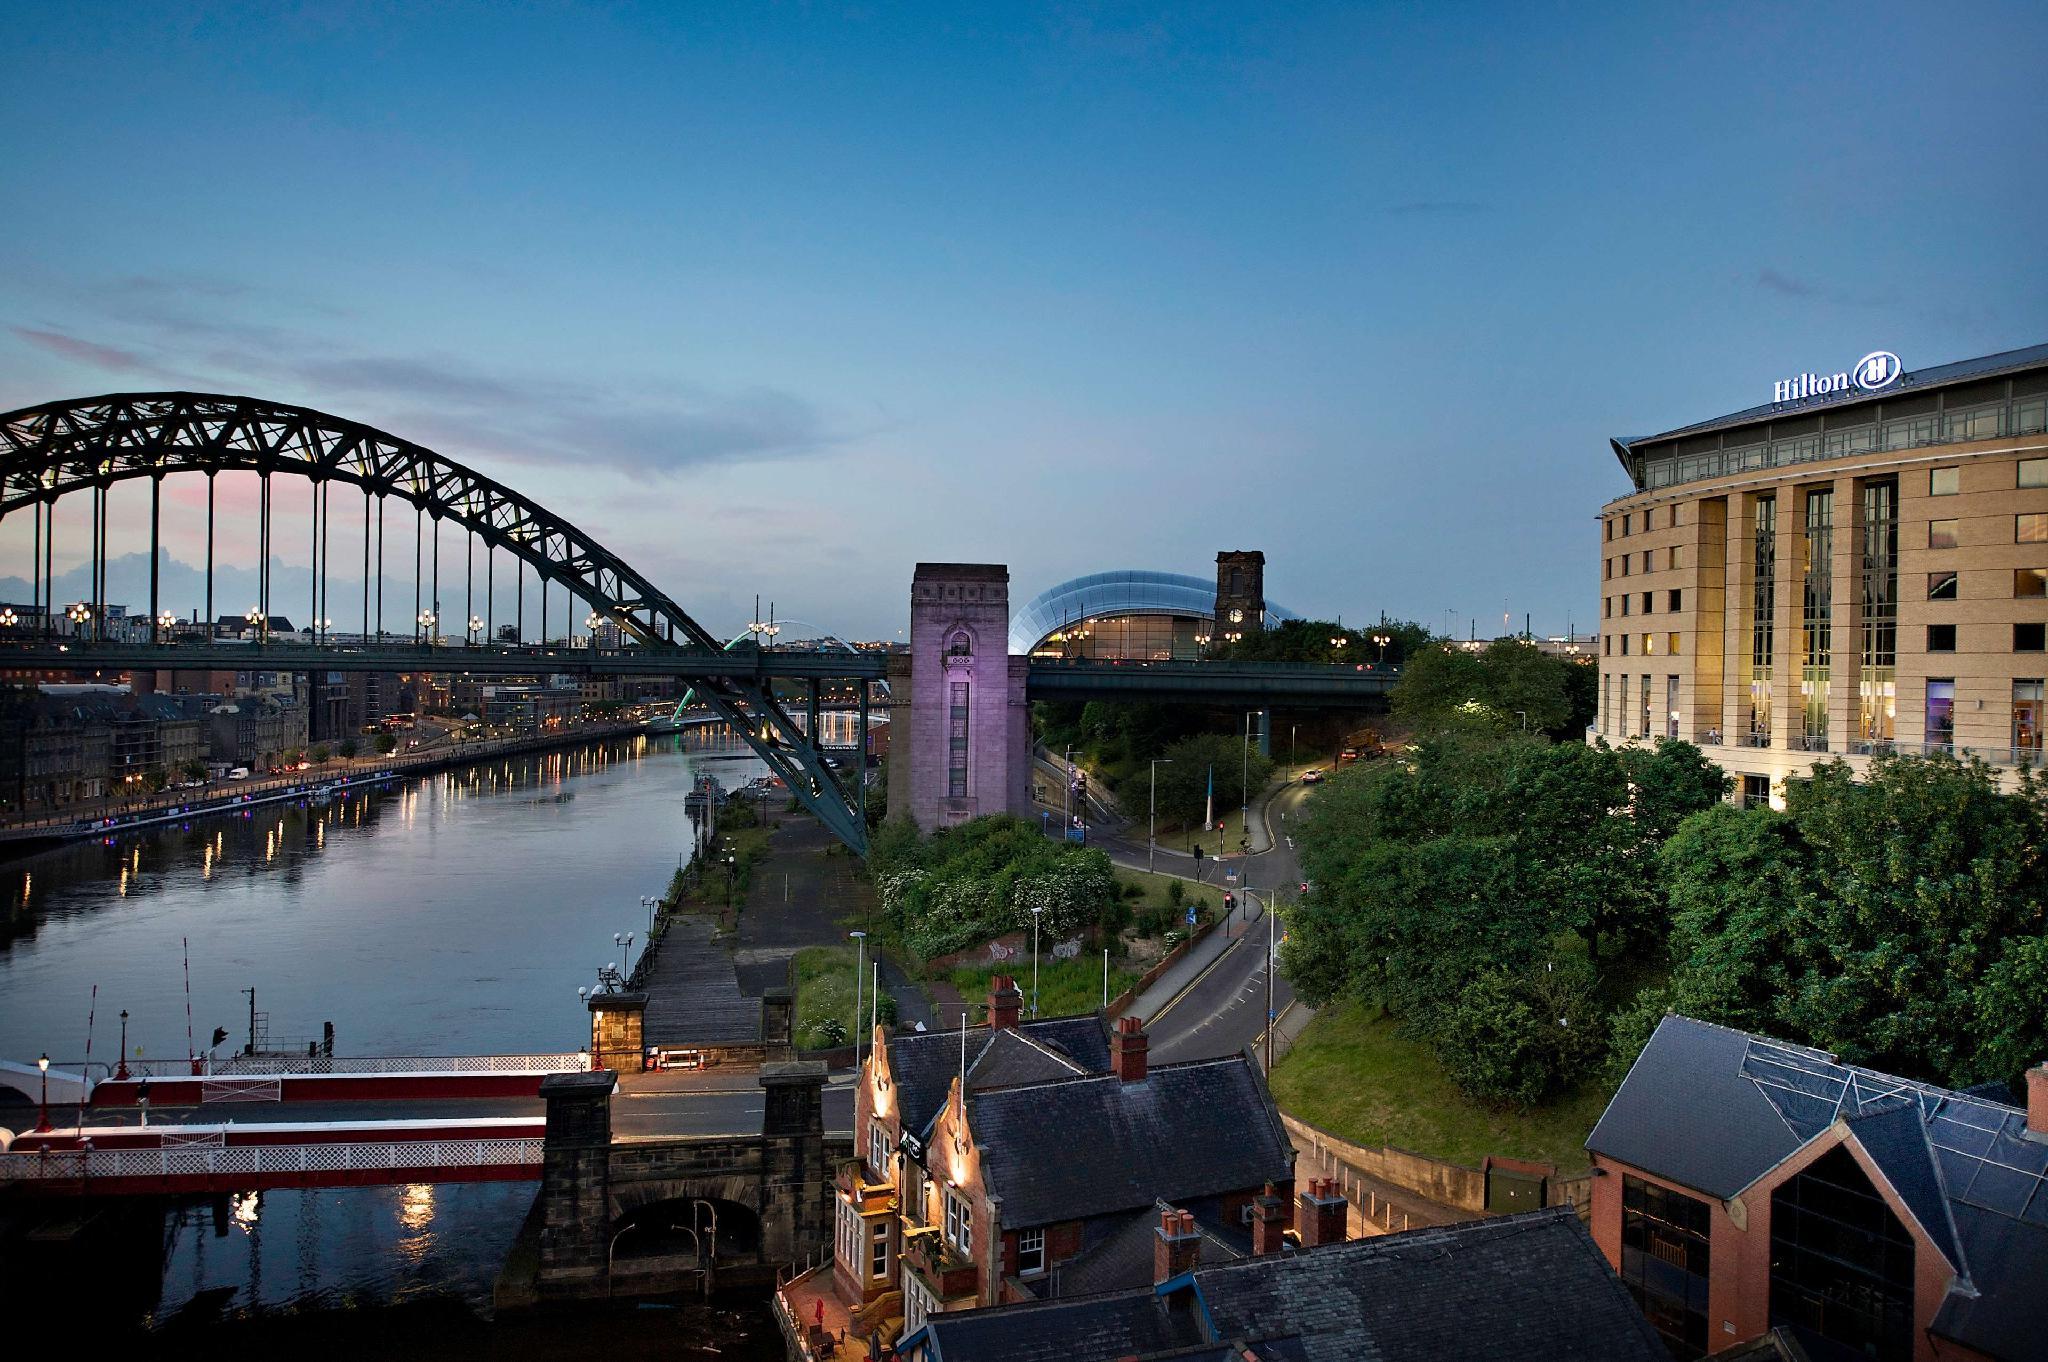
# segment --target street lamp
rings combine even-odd
[[[589,646],[591,651],[595,652],[597,647],[597,628],[603,621],[603,617],[597,611],[591,611],[586,617],[586,628],[589,633]]]
[[[11,606],[0,609],[0,627],[13,628],[19,623],[19,617]]]
[[[1172,764],[1173,759],[1152,759],[1150,763],[1150,789],[1148,823],[1148,874],[1155,870],[1156,829],[1156,768],[1159,763]]]
[[[267,619],[259,606],[252,605],[245,613],[245,622],[250,626],[250,630],[257,634],[259,643],[263,642],[267,633]]]
[[[74,627],[73,634],[83,634],[86,626],[94,616],[90,607],[83,603],[76,603],[69,607],[66,613],[68,618]]]
[[[161,611],[155,621],[157,627],[159,639],[170,633],[176,623],[176,616],[168,610]],[[6,623],[5,619],[0,619],[0,623]]]
[[[736,855],[729,854],[724,857],[724,863],[728,873],[728,891],[727,912],[731,912],[733,908],[734,882],[736,873]]]
[[[433,630],[437,623],[437,615],[432,609],[421,611],[417,620],[420,630],[420,637],[429,647],[433,646]]]
[[[126,1063],[127,1046],[126,1041],[129,1012],[125,1008],[120,1012],[121,1034],[121,1043],[114,1078],[118,1080],[125,1080],[130,1076]]]
[[[39,1121],[35,1129],[37,1133],[46,1133],[52,1130],[48,1112],[48,1099],[47,1074],[51,1063],[46,1052],[41,1054],[38,1060],[38,1066],[41,1073],[41,1105]]]
[[[317,641],[324,645],[332,628],[333,622],[330,617],[323,617],[317,620]]]
[[[1348,646],[1350,640],[1348,635],[1339,634],[1331,637],[1329,641],[1332,647],[1340,650]]]
[[[1384,666],[1384,657],[1386,648],[1391,641],[1390,636],[1384,633],[1376,633],[1371,636],[1370,641],[1377,645],[1379,651],[1378,656],[1379,665]]]
[[[469,641],[472,645],[476,643],[477,636],[484,626],[484,621],[477,616],[471,615],[468,620],[467,625]]]
[[[864,947],[866,932],[862,930],[853,930],[847,934],[856,941],[857,949],[856,989],[855,1009],[850,1030],[855,1041],[855,1070],[859,1071],[861,1058],[861,1032],[860,1023],[863,988],[866,978]]]
[[[631,953],[635,938],[635,934],[631,931],[622,934],[614,933],[614,944],[623,948],[625,963],[624,976],[630,978],[631,974]]]
[[[1249,747],[1252,727],[1253,712],[1247,711],[1241,773],[1242,824],[1241,831],[1248,842],[1249,831],[1248,810],[1249,801],[1248,774]]]
[[[659,906],[660,900],[654,896],[642,895],[641,904],[648,914],[648,934],[651,941],[655,910]]]
[[[1033,961],[1032,1017],[1036,1019],[1039,1015],[1039,937],[1040,925],[1043,909],[1042,905],[1036,905],[1032,907]]]

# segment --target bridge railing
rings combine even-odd
[[[304,1145],[188,1146],[153,1149],[77,1150],[0,1154],[0,1183],[142,1178],[231,1177],[538,1166],[543,1158],[541,1137],[394,1142],[332,1143]]]
[[[590,1067],[587,1053],[572,1053],[435,1056],[328,1057],[303,1055],[239,1056],[214,1061],[205,1076],[217,1077],[323,1074],[335,1075],[483,1074],[584,1072]],[[127,1067],[131,1078],[194,1078],[190,1060],[183,1059],[129,1060]]]

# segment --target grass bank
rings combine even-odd
[[[792,960],[791,975],[795,993],[794,1038],[799,1049],[824,1049],[848,1043],[853,1035],[867,1025],[869,1006],[865,985],[859,990],[858,1003],[861,1015],[855,1018],[858,959],[856,949],[836,946],[820,946],[801,949]],[[883,1025],[894,1023],[895,1002],[885,991],[879,1001],[878,1016]]]
[[[1398,1036],[1391,1020],[1360,1004],[1341,1004],[1321,1011],[1271,1076],[1271,1089],[1279,1105],[1294,1115],[1343,1138],[1365,1146],[1387,1145],[1476,1167],[1487,1154],[1553,1162],[1562,1173],[1583,1170],[1589,1162],[1582,1145],[1610,1095],[1597,1083],[1587,1083],[1553,1105],[1526,1112],[1494,1109],[1466,1098],[1451,1082],[1426,1045]]]
[[[1102,1004],[1104,976],[1101,955],[1071,960],[1052,960],[1041,957],[1039,964],[1039,1016],[1062,1016],[1096,1011]],[[947,977],[966,999],[980,1000],[987,998],[990,977],[999,972],[1014,975],[1023,993],[1025,1017],[1030,1015],[1032,985],[1031,962],[1027,954],[1019,961],[999,966],[963,966],[952,969]],[[1114,998],[1135,981],[1137,975],[1112,965],[1108,975],[1108,996]]]

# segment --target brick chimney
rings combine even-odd
[[[1344,1242],[1348,1237],[1348,1202],[1333,1179],[1312,1179],[1300,1195],[1298,1203],[1297,1233],[1303,1248],[1310,1249],[1326,1244]]]
[[[1017,1026],[1021,1010],[1022,996],[1013,976],[996,975],[991,977],[988,1004],[988,1014],[989,1024],[992,1029],[1009,1029]]]
[[[1268,1182],[1263,1193],[1253,1201],[1252,1251],[1255,1256],[1264,1256],[1281,1252],[1284,1246],[1284,1234],[1288,1220],[1285,1202],[1277,1195],[1275,1184]]]
[[[2026,1100],[2027,1120],[2026,1129],[2030,1135],[2048,1140],[2048,1061],[2031,1068],[2026,1074],[2027,1090]]]
[[[1185,1211],[1166,1209],[1161,1212],[1161,1224],[1155,1232],[1154,1257],[1155,1285],[1193,1270],[1199,1263],[1200,1238],[1192,1213]]]
[[[1111,1037],[1112,1069],[1123,1082],[1136,1082],[1145,1079],[1147,1075],[1149,1039],[1138,1018],[1126,1015],[1118,1018],[1116,1028]]]

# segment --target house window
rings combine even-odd
[[[838,1202],[836,1245],[838,1259],[850,1275],[857,1275],[862,1229],[861,1217],[850,1203],[843,1200]]]
[[[1929,496],[1957,495],[1959,491],[1959,468],[1954,466],[1943,468],[1937,468],[1930,470]]]
[[[879,1181],[889,1178],[889,1142],[887,1129],[880,1121],[871,1119],[869,1126],[868,1162],[872,1175]]]
[[[1958,599],[1958,573],[1951,571],[1932,572],[1927,574],[1927,600],[1932,601],[1950,601]]]
[[[972,1217],[967,1201],[956,1190],[948,1189],[945,1195],[946,1216],[945,1225],[945,1237],[962,1255],[970,1255],[972,1251]]]
[[[941,1312],[940,1303],[914,1272],[905,1272],[903,1276],[904,1322],[904,1336],[908,1335],[923,1327],[930,1316]]]
[[[1930,652],[1954,652],[1956,648],[1957,627],[1952,624],[1927,625],[1927,634],[1926,649]]]
[[[2014,596],[2018,598],[2040,598],[2048,595],[2048,569],[2040,568],[2021,568],[2014,571]]]
[[[1769,1324],[1802,1329],[1843,1346],[1847,1352],[1888,1362],[1905,1362],[1914,1355],[1913,1293],[1915,1253],[1913,1241],[1845,1147],[1837,1145],[1775,1190],[1771,1200]]]
[[[1925,745],[1930,748],[1948,748],[1953,744],[1955,684],[1953,678],[1943,679],[1930,679],[1926,682],[1925,701]]]
[[[889,1222],[886,1217],[873,1221],[870,1227],[869,1254],[869,1274],[871,1279],[880,1281],[888,1279]]]
[[[2017,515],[2015,519],[2015,543],[2035,543],[2048,542],[2048,513],[2029,513]]]
[[[1623,1174],[1623,1196],[1621,1278],[1640,1309],[1678,1359],[1703,1357],[1708,1339],[1707,1322],[1710,1257],[1710,1218],[1706,1201]],[[1763,780],[1767,799],[1768,777],[1746,777],[1746,803],[1749,780]]]
[[[2048,458],[2037,458],[2017,461],[2017,486],[2022,488],[2039,487],[2048,487]]]
[[[1952,549],[1957,547],[1958,519],[1947,519],[1933,520],[1929,522],[1927,548],[1932,549]]]
[[[1045,1271],[1045,1232],[1043,1228],[1022,1230],[1018,1237],[1017,1270],[1019,1276],[1033,1276]]]

